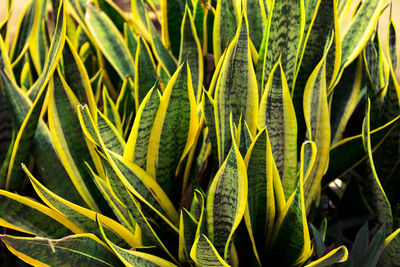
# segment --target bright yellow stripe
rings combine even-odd
[[[56,106],[54,92],[54,84],[55,83],[51,82],[49,95],[50,95],[49,111],[48,112],[50,133],[54,143],[56,149],[62,163],[76,189],[84,200],[92,210],[99,211],[98,207],[87,188],[82,176],[69,150],[69,148],[63,132]],[[78,99],[76,98],[64,79],[61,74],[57,69],[59,77],[70,102],[75,106],[79,103]]]
[[[170,98],[172,91],[174,85],[178,75],[180,72],[183,65],[181,65],[174,74],[171,78],[168,84],[163,93],[157,113],[154,122],[152,130],[150,135],[148,149],[146,165],[146,170],[155,180],[156,174],[156,167],[158,159],[159,147],[162,130]]]
[[[63,225],[74,233],[83,233],[84,231],[76,225],[63,215],[37,202],[30,199],[4,190],[0,190],[0,195],[2,195],[9,198],[21,203],[42,213],[57,221],[58,222]],[[25,166],[26,165],[22,165],[23,170],[27,170]],[[22,231],[28,233],[30,233],[25,230]],[[14,227],[13,229],[19,230]]]
[[[345,246],[341,246],[331,251],[322,257],[315,261],[314,261],[304,267],[312,267],[318,265],[319,263],[323,263],[324,261],[328,259],[335,254],[339,250],[344,249],[345,253],[341,259],[336,262],[337,263],[344,262],[347,260],[348,256],[348,251],[346,247]]]
[[[36,180],[28,170],[26,172],[30,179],[35,190],[41,199],[49,206],[56,210],[62,214],[62,211],[58,210],[41,192],[41,190],[45,191],[48,194],[64,205],[65,205],[76,212],[81,214],[85,216],[94,221],[96,221],[96,216],[97,214],[107,227],[111,229],[131,246],[136,247],[142,245],[135,239],[133,234],[123,226],[112,219],[88,209],[82,207],[63,199],[47,189]]]

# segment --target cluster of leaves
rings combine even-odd
[[[349,0],[187,0],[161,1],[161,14],[151,0],[131,0],[131,12],[125,13],[110,0],[31,0],[21,16],[15,36],[11,43],[8,23],[13,0],[7,0],[7,17],[0,26],[1,129],[0,142],[0,225],[5,229],[0,239],[13,254],[31,265],[177,266],[331,266],[394,266],[400,262],[399,196],[400,148],[400,87],[394,73],[398,62],[396,51],[396,27],[389,17],[386,55],[376,27],[381,14],[390,5],[383,0],[364,0],[353,9]],[[351,21],[346,27],[342,22],[347,18]]]

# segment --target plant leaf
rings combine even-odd
[[[255,243],[258,251],[261,255],[272,236],[273,226],[276,212],[275,207],[275,201],[273,183],[273,168],[276,168],[274,161],[269,136],[265,127],[255,138],[246,155],[245,162],[247,167],[248,183],[248,192],[247,211],[245,214],[246,225],[249,229],[254,237]]]
[[[370,38],[373,31],[376,27],[376,25],[385,1],[381,0],[372,0],[370,1],[362,2],[358,8],[357,12],[351,22],[346,32],[342,34],[342,54],[341,67],[342,69],[350,64],[357,56]]]
[[[317,144],[317,158],[309,178],[305,181],[304,190],[306,198],[306,209],[308,210],[311,204],[318,196],[320,192],[321,182],[323,176],[328,168],[329,160],[329,151],[331,139],[330,134],[330,117],[327,99],[326,70],[325,72],[326,61],[324,57],[316,67],[308,81],[304,93],[304,114],[308,132],[308,138]]]
[[[239,25],[239,19],[238,8],[235,0],[222,0],[217,2],[213,27],[213,34],[212,38],[213,42],[213,50],[215,65],[217,65],[222,54],[225,49],[233,40],[237,34],[237,29]]]
[[[235,142],[232,142],[232,147],[228,154],[226,159],[222,164],[212,181],[207,196],[206,204],[207,220],[207,232],[210,240],[214,245],[219,254],[223,256],[225,260],[229,258],[229,252],[231,244],[231,240],[234,232],[238,226],[245,212],[247,201],[247,176],[245,164]],[[234,131],[231,129],[232,136]]]
[[[181,32],[181,36],[180,51],[179,56],[178,65],[181,65],[186,59],[190,69],[194,92],[197,102],[199,102],[202,91],[204,70],[203,63],[203,57],[200,42],[198,38],[192,15],[187,5],[185,9],[185,14],[182,21]]]
[[[175,182],[174,176],[179,169],[178,166],[188,152],[194,141],[198,126],[198,119],[195,98],[191,80],[191,73],[188,65],[185,63],[179,67],[169,82],[162,96],[150,135],[147,155],[146,170],[160,185],[170,198],[175,194],[172,193]]]
[[[41,90],[46,86],[50,79],[57,66],[59,60],[61,56],[65,41],[66,35],[66,14],[64,2],[60,0],[60,4],[57,15],[57,24],[56,24],[52,42],[51,43],[47,57],[44,65],[43,70],[36,81],[33,85],[28,91],[27,94],[32,101],[34,101]]]
[[[274,262],[282,266],[287,266],[295,264],[302,264],[309,258],[312,252],[309,232],[306,215],[305,199],[303,186],[305,181],[309,178],[310,171],[315,163],[316,151],[316,145],[310,141],[303,143],[301,150],[300,171],[298,183],[296,189],[288,200],[285,207],[279,216],[275,224],[272,251],[270,255],[273,255]],[[311,158],[309,153],[311,149]]]
[[[196,239],[193,245],[190,253],[190,257],[192,258],[194,262],[200,266],[222,266],[226,267],[230,266],[224,261],[218,253],[209,239],[203,234],[200,234]]]
[[[81,233],[84,231],[64,216],[57,212],[56,212],[41,204],[28,198],[17,195],[0,189],[0,198],[1,202],[0,209],[1,212],[0,225],[4,227],[25,233],[35,235],[52,238],[60,238],[73,233]]]
[[[321,267],[330,266],[333,264],[344,262],[347,260],[348,255],[348,251],[346,247],[345,246],[341,246],[337,248],[336,248],[317,260],[310,263],[305,266],[308,267]]]
[[[143,169],[145,169],[147,156],[148,143],[150,136],[151,131],[157,112],[158,108],[160,104],[160,94],[157,88],[153,87],[147,94],[141,103],[141,104],[135,117],[135,120],[125,148],[124,154],[124,158],[133,162]]]
[[[115,244],[107,238],[100,220],[98,222],[100,232],[102,233],[102,236],[110,247],[123,263],[127,266],[167,266],[177,266],[172,263],[153,255],[141,252],[128,250],[120,247]]]
[[[271,144],[272,152],[282,183],[286,199],[288,199],[296,187],[297,159],[297,126],[296,117],[287,82],[283,70],[280,59],[272,70],[268,81],[264,89],[264,93],[261,99],[258,118],[258,127],[267,127],[267,130]]]
[[[105,57],[117,72],[121,79],[123,79],[127,76],[134,77],[134,63],[129,51],[119,31],[107,15],[91,4],[87,6],[85,20],[92,36],[95,40],[97,45]]]
[[[225,159],[231,145],[231,137],[230,132],[229,117],[232,112],[233,123],[238,124],[241,117],[246,121],[251,134],[255,136],[257,125],[258,97],[257,83],[250,52],[247,21],[245,16],[243,16],[240,25],[234,38],[228,47],[216,86],[215,97],[215,119],[218,147],[218,157],[220,166]]]
[[[280,57],[283,70],[286,76],[288,86],[292,88],[293,79],[296,69],[296,65],[304,28],[305,20],[304,1],[293,0],[287,1],[282,1],[274,0],[269,15],[267,34],[264,45],[266,49],[262,63],[263,63],[262,86],[262,90],[259,90],[263,93],[265,85],[270,75],[272,68],[278,61]]]
[[[135,78],[134,82],[135,94],[135,100],[139,108],[139,106],[158,78],[156,70],[154,61],[152,57],[152,53],[147,44],[145,40],[141,36],[138,39],[138,44],[136,49],[135,66]]]
[[[102,237],[97,227],[96,220],[96,212],[93,211],[74,204],[58,196],[46,188],[36,180],[28,170],[25,167],[24,170],[28,176],[36,192],[43,201],[51,208],[64,215],[70,220],[88,232],[95,234],[99,237]],[[99,214],[99,216],[107,227],[107,230],[113,241],[127,247],[135,247],[141,244],[132,233],[120,224],[109,218]]]
[[[29,264],[37,266],[47,265],[48,266],[58,266],[66,264],[76,265],[74,266],[82,265],[91,266],[89,265],[102,266],[123,266],[119,260],[102,241],[92,234],[81,234],[79,235],[74,235],[59,239],[36,238],[18,237],[6,235],[0,236],[0,238],[6,245],[9,250],[22,260]]]

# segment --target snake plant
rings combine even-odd
[[[0,239],[10,252],[26,263],[36,266],[330,266],[396,266],[400,261],[399,195],[400,146],[400,86],[395,74],[398,61],[396,27],[392,19],[391,2],[383,0],[364,0],[353,6],[350,0],[162,0],[156,5],[150,0],[132,0],[130,10],[124,11],[110,0],[30,0],[18,21],[16,34],[12,37],[9,20],[14,1],[8,0],[5,18],[0,26],[0,165],[0,225],[3,229]],[[388,35],[383,38],[376,29],[381,14],[389,11]],[[344,232],[361,226],[357,235]],[[360,214],[356,223],[351,213]]]

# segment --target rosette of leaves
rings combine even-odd
[[[398,262],[400,256],[395,194],[385,195],[385,185],[398,186],[396,177],[399,152],[392,147],[398,147],[399,86],[394,74],[397,64],[395,24],[390,19],[387,56],[383,52],[376,25],[385,4],[383,0],[362,1],[353,11],[349,1],[324,0],[310,1],[305,0],[263,1],[254,0],[186,1],[161,1],[160,8],[151,1],[132,0],[129,14],[109,0],[76,1],[31,0],[22,14],[14,38],[9,35],[8,20],[13,1],[7,1],[7,15],[0,27],[1,116],[4,120],[5,138],[1,134],[1,156],[0,225],[5,229],[0,239],[13,254],[30,265],[181,266],[328,266],[346,261],[349,256],[345,243],[326,241],[328,217],[319,231],[309,224],[322,218],[314,211],[329,189],[328,184],[364,164],[367,168],[364,185],[368,190],[361,198],[382,227],[369,244],[364,226],[351,246],[350,262],[377,263],[387,267]],[[379,151],[392,154],[387,161],[375,160]],[[343,32],[339,31],[346,16],[352,21]],[[359,123],[352,118],[360,114],[364,121]],[[46,13],[52,7],[52,17]]]

